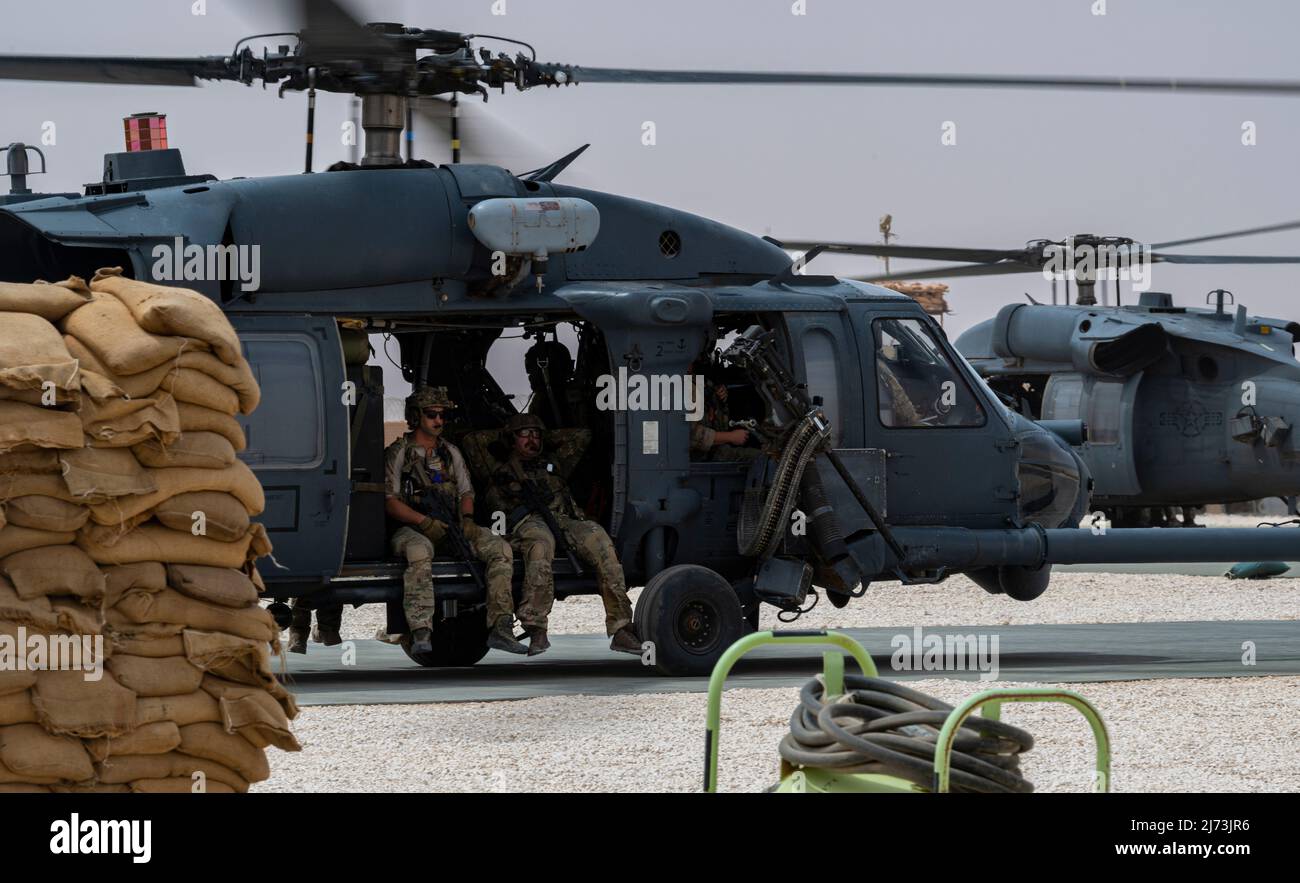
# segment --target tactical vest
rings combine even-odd
[[[521,510],[527,507],[528,501],[521,482],[526,480],[531,482],[547,506],[555,515],[578,519],[585,517],[574,501],[566,483],[558,474],[548,469],[549,461],[539,458],[532,461],[523,461],[513,456],[509,461],[498,469],[493,479],[492,498],[494,505],[499,506],[507,515],[509,523],[513,524],[522,518]]]
[[[403,458],[401,472],[403,495],[409,504],[413,503],[416,495],[427,488],[432,488],[438,491],[455,512],[458,504],[457,486],[459,478],[454,460],[446,443],[441,437],[426,461],[423,447],[408,438],[402,438],[404,446],[399,455]]]

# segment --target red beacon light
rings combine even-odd
[[[166,114],[148,112],[134,114],[124,119],[124,128],[127,153],[168,149]]]

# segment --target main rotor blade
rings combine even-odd
[[[826,243],[809,240],[780,240],[783,247],[792,250],[805,250],[823,244],[826,252],[870,256],[939,260],[962,262],[994,263],[999,261],[1023,259],[1025,255],[1024,250],[1003,250],[874,244]]]
[[[351,59],[393,55],[395,49],[334,0],[297,0],[290,5],[295,13],[294,21],[302,23],[299,28],[300,36],[307,49],[307,54],[313,58]]]
[[[1000,263],[996,264],[974,264],[948,268],[933,268],[912,272],[901,271],[871,276],[861,276],[843,277],[865,282],[872,283],[888,281],[910,281],[935,278],[953,278],[971,276],[999,275],[1040,271],[1039,268],[1019,263]]]
[[[1140,77],[1064,77],[957,75],[743,71],[664,70],[573,67],[573,79],[579,83],[697,84],[750,84],[891,85],[928,87],[1037,88],[1091,90],[1204,92],[1300,95],[1300,80],[1231,80]],[[557,65],[546,65],[551,68],[560,69]]]
[[[554,157],[529,137],[494,115],[477,102],[461,101],[458,105],[458,123],[459,137],[463,145],[462,162],[500,166],[518,174],[550,162]],[[434,160],[441,163],[450,161],[450,103],[446,98],[410,98],[413,111],[420,121],[421,132],[417,132],[416,146],[417,158]]]
[[[197,79],[227,79],[225,60],[219,57],[179,58],[160,58],[30,55],[0,55],[0,79],[58,82],[75,82],[141,85],[197,86]]]
[[[1190,238],[1153,244],[1152,248],[1158,249],[1185,245],[1230,238],[1296,229],[1300,229],[1300,220],[1212,235]]]
[[[1152,253],[1151,258],[1152,262],[1158,262],[1176,264],[1283,264],[1300,263],[1300,257],[1288,256],[1275,256],[1231,255],[1227,256],[1217,255],[1191,255]]]

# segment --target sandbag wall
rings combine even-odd
[[[288,726],[297,707],[271,671],[271,655],[279,652],[278,628],[258,600],[262,584],[252,563],[271,550],[264,529],[249,520],[264,508],[263,489],[235,453],[246,444],[235,414],[252,412],[261,394],[234,331],[217,305],[195,292],[128,280],[117,270],[103,270],[88,284],[75,277],[59,284],[0,284],[0,791],[243,791],[269,776],[265,748],[300,749]]]

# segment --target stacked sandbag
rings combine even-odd
[[[245,442],[236,414],[252,412],[261,395],[233,330],[218,306],[195,292],[141,283],[105,269],[88,284],[75,277],[59,284],[0,284],[0,790],[111,791],[243,791],[269,776],[265,748],[300,749],[287,723],[298,713],[292,698],[271,673],[271,655],[279,652],[278,628],[258,602],[262,585],[253,562],[271,551],[264,528],[251,521],[265,506],[261,485],[236,455]],[[41,668],[49,659],[16,665],[25,646],[64,647],[83,667]]]

